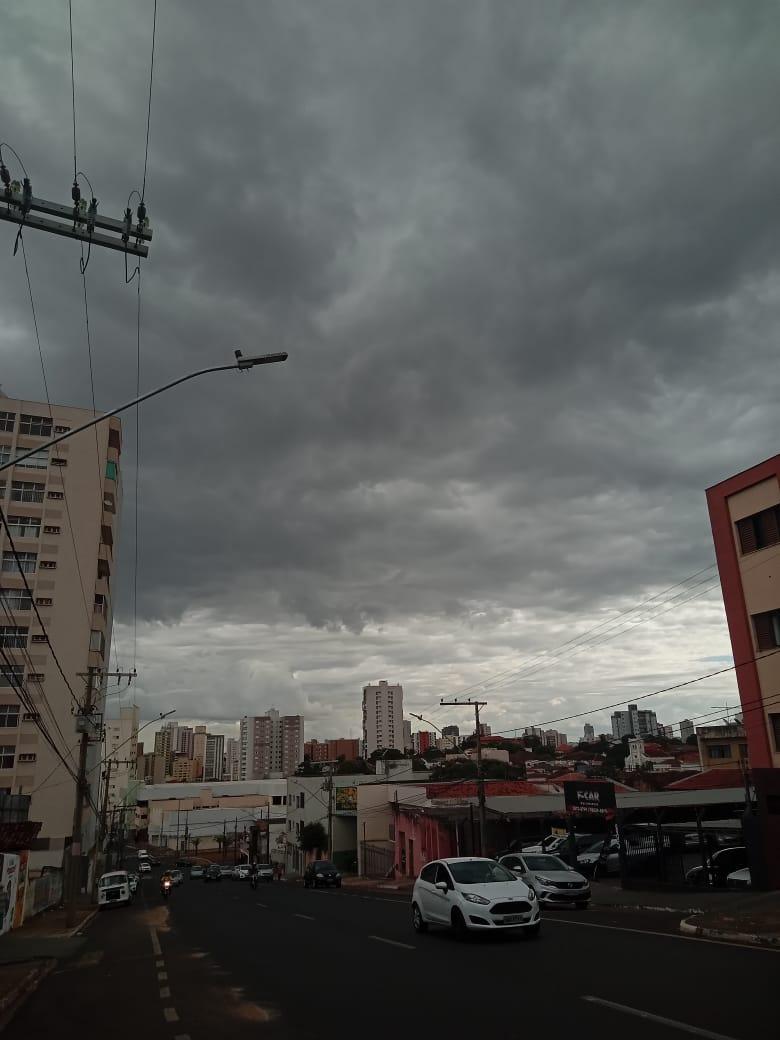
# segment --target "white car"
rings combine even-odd
[[[138,865],[139,874],[150,873],[152,869],[151,865],[148,861],[144,859],[140,859]]]
[[[577,909],[586,909],[591,895],[590,886],[587,878],[575,871],[559,858],[550,854],[514,853],[500,857],[499,863],[515,873],[535,891],[541,905],[574,903]]]
[[[415,931],[424,932],[432,924],[450,927],[458,937],[464,937],[470,931],[513,931],[533,936],[540,932],[540,915],[539,902],[533,889],[512,872],[491,859],[472,857],[438,859],[423,867],[415,883],[412,896],[412,921]]]
[[[235,880],[244,880],[248,878],[250,872],[248,866],[236,866],[232,872],[232,878]]]
[[[132,893],[127,872],[123,871],[113,871],[103,874],[100,878],[98,884],[98,908],[102,910],[109,906],[129,905],[132,901]]]
[[[749,867],[745,867],[734,871],[727,875],[726,881],[727,887],[738,888],[750,888],[752,884],[751,872]]]

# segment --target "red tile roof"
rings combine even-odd
[[[672,790],[708,790],[724,788],[740,788],[744,786],[742,771],[737,767],[731,768],[711,768],[688,776],[669,785],[667,789]]]
[[[488,781],[485,782],[485,797],[528,795],[539,795],[548,793],[535,785],[526,781],[515,780],[503,781]],[[467,781],[454,783],[438,783],[426,785],[426,794],[428,798],[468,798],[477,796],[477,786],[476,781]]]

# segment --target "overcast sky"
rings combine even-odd
[[[714,563],[704,488],[777,451],[780,207],[778,126],[780,9],[777,4],[422,0],[326,0],[230,3],[160,0],[146,197],[155,237],[142,273],[141,387],[244,353],[288,349],[288,364],[186,384],[141,411],[140,554],[135,696],[145,719],[164,709],[229,733],[232,720],[269,709],[305,714],[307,737],[359,736],[361,685],[382,678],[403,683],[406,705],[443,725],[470,717],[437,702],[484,681],[485,719],[498,730],[589,712],[557,728],[577,736],[586,720],[607,729],[610,705],[724,667],[732,661],[720,595],[710,569],[611,628],[610,618]],[[103,212],[119,216],[142,177],[153,0],[73,0],[78,166],[90,177]],[[72,177],[70,62],[65,0],[36,0],[3,13],[0,135],[21,153],[37,195],[67,201]],[[85,406],[91,401],[77,245],[30,230],[25,235],[52,400]],[[121,255],[94,251],[87,274],[98,407],[110,407],[135,395],[135,281],[126,287]],[[12,258],[13,228],[0,228],[0,379],[9,396],[44,399],[20,253]],[[124,419],[124,503],[116,633],[119,665],[133,666],[132,583],[135,437],[133,417]],[[729,674],[644,702],[669,723],[735,699],[735,680]],[[586,647],[571,643],[531,673],[526,663],[605,621]]]

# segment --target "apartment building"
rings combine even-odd
[[[750,766],[754,769],[780,767],[780,584],[777,579],[777,558],[780,551],[780,454],[771,458],[712,487],[706,493],[729,633],[734,657]]]
[[[392,748],[403,750],[400,745],[404,743],[403,690],[401,684],[389,684],[385,679],[378,683],[366,685],[363,689],[362,708],[362,746],[363,756],[367,758],[379,748]]]
[[[229,737],[226,742],[225,761],[225,780],[236,781],[240,780],[240,741],[236,738]]]
[[[83,675],[90,667],[103,670],[108,662],[112,629],[114,557],[122,495],[120,470],[121,424],[114,417],[52,449],[39,447],[49,438],[83,423],[93,416],[89,410],[0,397],[0,464],[5,464],[32,449],[39,449],[29,458],[0,473],[0,504],[12,534],[0,533],[0,791],[32,795],[28,817],[42,826],[31,851],[30,866],[34,872],[46,866],[60,867],[71,836],[75,787],[36,724],[36,717],[44,720],[59,749],[76,763],[79,739],[71,692],[59,672],[33,606],[33,599],[64,673],[80,698],[83,692]],[[101,740],[95,724],[87,760],[90,795],[97,804],[99,797]],[[95,840],[95,814],[86,812],[81,856],[90,854]],[[36,710],[24,709],[14,691],[22,684]],[[95,719],[104,716],[105,689],[99,682]]]
[[[222,780],[224,767],[224,748],[225,740],[224,735],[206,734],[203,776],[204,781]]]
[[[107,760],[105,769],[108,776],[108,808],[112,810],[132,802],[138,782],[136,753],[139,722],[139,708],[135,705],[120,708],[119,718],[105,721],[105,742],[104,756]]]
[[[636,704],[629,704],[627,711],[616,711],[611,716],[612,736],[619,740],[625,737],[658,736],[659,728],[655,712],[650,710],[639,710]]]
[[[207,727],[204,725],[198,725],[194,727],[193,742],[193,751],[192,758],[200,762],[201,776],[205,770],[206,742],[207,742]]]
[[[194,731],[191,727],[179,725],[176,731],[176,739],[175,754],[182,755],[191,760],[194,756]]]
[[[240,779],[245,780],[286,777],[294,774],[304,755],[304,719],[303,715],[281,716],[276,709],[271,709],[262,716],[245,716],[240,722]]]
[[[729,723],[702,727],[697,727],[696,732],[701,769],[730,767],[746,769],[748,762],[748,750],[745,730],[740,722]]]
[[[304,757],[313,762],[329,761],[334,762],[342,758],[351,762],[360,756],[360,743],[359,739],[343,738],[338,738],[333,740],[321,741],[314,739],[304,742]]]

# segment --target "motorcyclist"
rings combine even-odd
[[[257,888],[258,876],[258,867],[256,862],[252,862],[249,873],[250,877],[250,884],[253,889]]]
[[[161,893],[164,899],[166,900],[173,886],[173,880],[170,872],[166,869],[162,874],[160,879]]]

